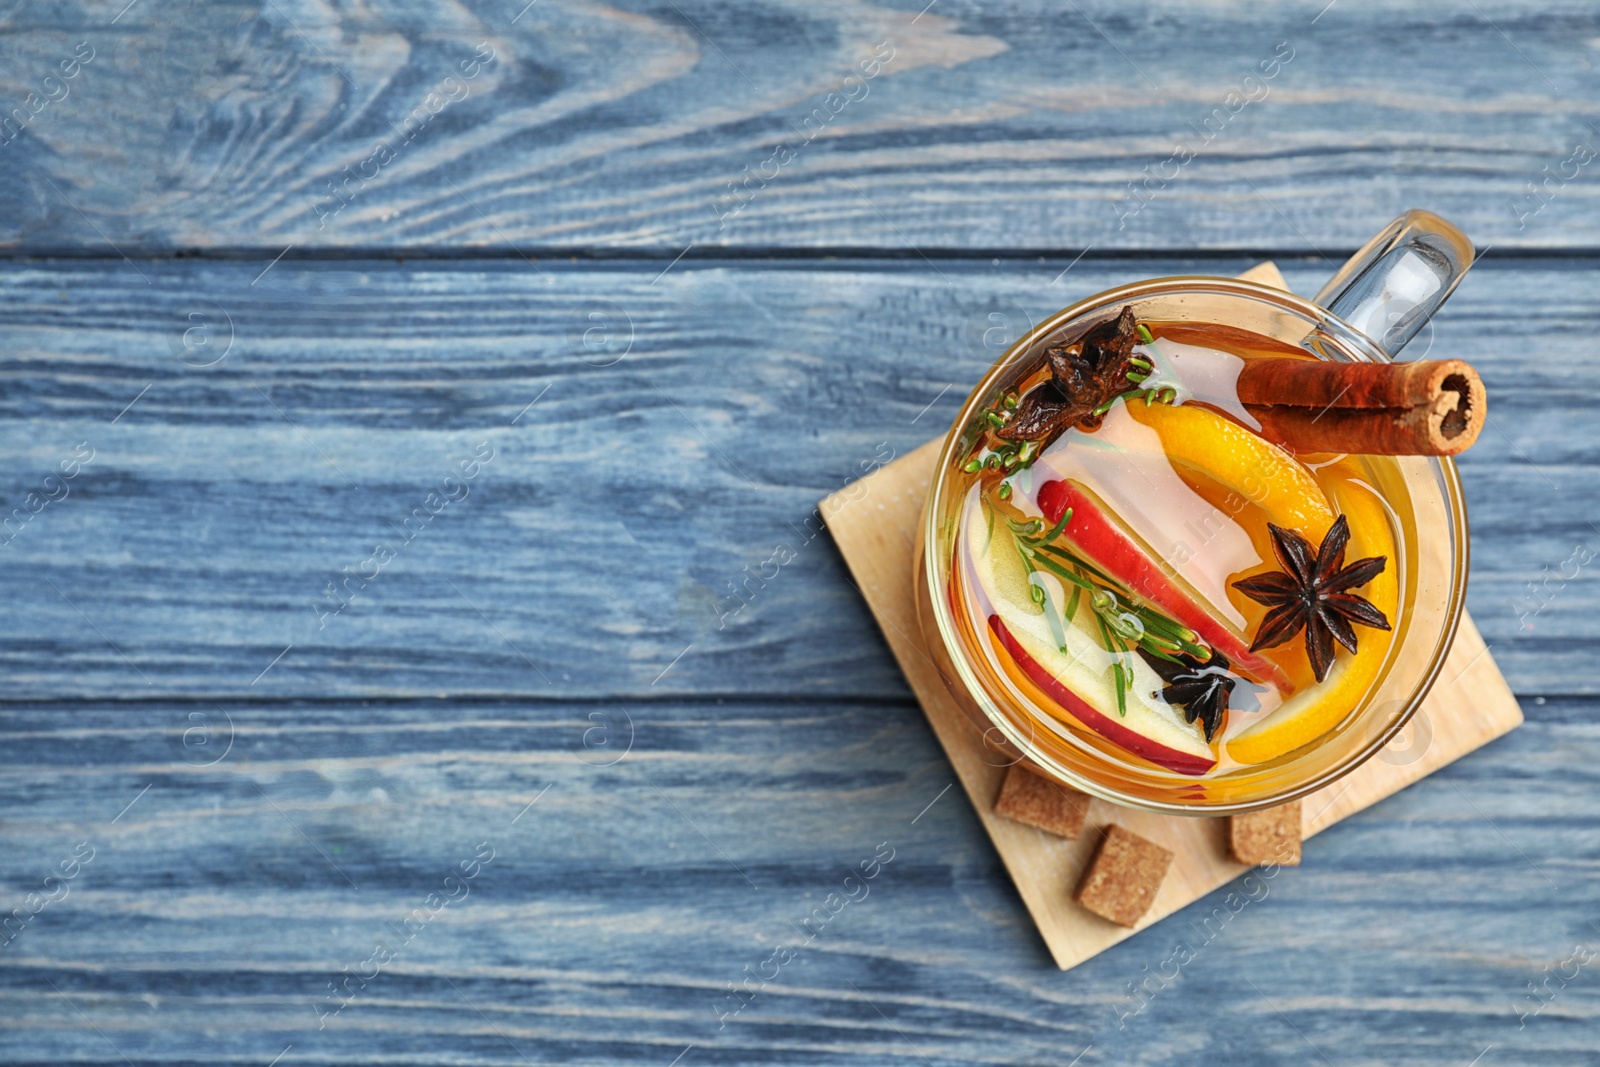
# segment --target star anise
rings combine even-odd
[[[1133,387],[1128,378],[1133,346],[1138,339],[1136,318],[1132,306],[1125,306],[1118,317],[1093,326],[1076,342],[1050,347],[1045,354],[1052,377],[1029,392],[1019,403],[1013,416],[997,432],[997,437],[1013,441],[1041,441],[1042,449],[1074,425],[1089,432],[1098,428],[1104,417],[1104,409],[1114,398]]]
[[[1334,640],[1353,653],[1357,651],[1357,639],[1351,623],[1390,631],[1390,623],[1376,606],[1347,590],[1364,585],[1386,568],[1386,557],[1368,557],[1344,566],[1344,554],[1350,535],[1347,519],[1341,514],[1314,555],[1309,542],[1298,533],[1268,523],[1275,553],[1285,572],[1271,572],[1233,582],[1234,587],[1253,600],[1270,607],[1250,648],[1254,651],[1284,643],[1305,627],[1307,651],[1316,680],[1323,681],[1334,659]]]
[[[1220,652],[1213,650],[1209,661],[1204,663],[1186,654],[1175,656],[1178,662],[1140,651],[1143,658],[1167,684],[1161,694],[1168,703],[1182,708],[1185,720],[1190,723],[1201,722],[1207,743],[1211,741],[1221,724],[1237,679],[1227,672],[1231,664]]]

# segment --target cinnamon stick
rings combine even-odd
[[[1238,398],[1260,425],[1261,435],[1294,451],[1399,455],[1456,455],[1472,445],[1481,431],[1486,413],[1486,393],[1480,376],[1469,364],[1456,359],[1387,364],[1338,362],[1290,358],[1259,358],[1246,361],[1237,383]]]

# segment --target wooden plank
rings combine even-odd
[[[1065,264],[924,263],[712,265],[566,265],[547,274],[497,264],[280,263],[256,283],[257,264],[172,261],[145,267],[150,286],[126,264],[57,261],[0,272],[0,514],[9,516],[80,441],[96,450],[63,499],[49,505],[9,540],[5,588],[14,610],[0,628],[6,699],[159,696],[319,697],[508,694],[538,698],[725,693],[737,678],[745,696],[909,698],[814,512],[815,501],[891,455],[903,455],[941,429],[1011,328],[1110,285],[1162,273],[1238,271],[1237,258],[1082,262],[1052,286]],[[1600,627],[1591,565],[1559,578],[1576,545],[1600,546],[1584,504],[1600,489],[1588,397],[1600,388],[1600,361],[1571,340],[1600,331],[1600,314],[1587,261],[1497,262],[1491,254],[1441,313],[1432,350],[1467,357],[1483,369],[1492,394],[1489,429],[1461,464],[1475,532],[1470,607],[1513,686],[1525,694],[1600,693],[1588,660]],[[326,583],[363,564],[480,440],[498,448],[465,500],[448,504],[347,610],[317,626]],[[612,316],[616,348],[582,346],[591,313]],[[234,347],[210,368],[178,361],[210,358],[194,330],[224,348],[231,318]],[[1318,285],[1320,265],[1296,263],[1288,275],[1301,290]],[[1537,581],[1542,609],[1528,615],[1527,581]],[[770,577],[779,544],[796,555]]]
[[[962,706],[963,699],[933,661],[917,614],[914,572],[917,532],[943,440],[939,438],[828,497],[821,506],[831,531],[993,843],[1000,854],[1058,967],[1068,970],[1136,933],[1086,912],[1071,896],[1099,841],[1099,832],[1086,832],[1073,842],[1056,838],[998,815],[992,810],[1008,760],[989,746]],[[1373,759],[1303,801],[1303,834],[1308,837],[1421,779],[1520,725],[1523,716],[1469,617],[1462,624],[1443,669],[1404,748],[1405,758]],[[1090,826],[1121,825],[1173,852],[1173,863],[1139,929],[1147,928],[1251,869],[1227,858],[1221,820],[1177,817],[1131,810],[1096,800],[1091,807]],[[1284,286],[1283,276],[1269,262],[1245,274],[1261,284]]]
[[[1304,867],[1283,872],[1208,940],[1204,921],[1228,907],[1222,891],[1069,973],[1055,972],[959,788],[934,801],[952,777],[919,709],[909,703],[674,701],[629,705],[635,743],[622,761],[583,746],[593,713],[615,705],[446,702],[261,705],[173,703],[13,706],[0,715],[0,897],[7,913],[82,839],[96,847],[95,860],[0,953],[0,1046],[8,1063],[265,1064],[294,1044],[281,1063],[670,1064],[720,1063],[922,1062],[910,1044],[935,1064],[1066,1063],[1091,1043],[1090,1063],[1277,1062],[1309,1040],[1334,1062],[1461,1066],[1491,1043],[1500,1063],[1579,1062],[1592,1047],[1599,1003],[1582,977],[1521,1029],[1514,1008],[1580,942],[1595,943],[1585,921],[1600,913],[1593,852],[1600,707],[1591,697],[1530,706],[1529,723],[1489,749],[1318,835]],[[346,1010],[319,1032],[313,1004],[441,883],[445,872],[486,839],[498,850],[465,901],[442,910]],[[883,841],[897,850],[864,899],[849,905],[724,1027],[713,1009],[748,965],[752,971]],[[235,745],[221,761],[183,736],[200,725],[219,743],[230,715]],[[1164,964],[1180,940],[1198,951],[1177,977]],[[509,821],[548,784],[551,789],[512,827]],[[625,723],[603,720],[620,742]]]
[[[643,249],[668,258],[695,248],[1176,249],[1349,250],[1404,208],[1430,207],[1461,223],[1481,246],[1600,246],[1592,154],[1596,116],[1589,77],[1600,14],[1581,0],[1542,2],[1248,5],[1085,2],[1066,6],[1021,0],[986,5],[846,2],[824,7],[767,0],[731,11],[703,1],[623,8],[590,1],[558,4],[462,3],[436,18],[403,7],[241,3],[26,5],[0,16],[0,100],[27,124],[1,151],[9,179],[0,190],[0,243],[17,251],[251,250],[261,256],[347,248],[495,250]],[[70,81],[55,80],[82,43],[94,56]],[[1543,199],[1524,199],[1550,168]]]

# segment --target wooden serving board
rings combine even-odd
[[[941,442],[936,439],[830,496],[821,505],[822,515],[1059,968],[1069,969],[1236,878],[1250,868],[1227,860],[1225,819],[1158,815],[1093,800],[1085,832],[1075,842],[1062,839],[992,814],[1005,768],[959,705],[924,648],[916,607],[913,566],[917,531]],[[1307,837],[1391,795],[1518,726],[1523,714],[1470,617],[1464,614],[1445,666],[1418,715],[1389,749],[1303,801],[1303,835]],[[1174,851],[1174,862],[1150,911],[1136,929],[1122,928],[1080,908],[1071,898],[1074,887],[1099,838],[1097,829],[1114,821]],[[1241,277],[1284,288],[1276,266],[1264,263]]]

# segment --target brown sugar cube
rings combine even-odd
[[[1111,825],[1077,888],[1075,898],[1086,909],[1114,923],[1132,928],[1150,908],[1173,858],[1172,852],[1117,825]]]
[[[1066,839],[1076,839],[1082,831],[1090,800],[1087,795],[1045,778],[1020,764],[1014,764],[1009,768],[994,808],[995,813]]]
[[[1229,850],[1232,858],[1238,862],[1253,865],[1271,863],[1283,866],[1299,866],[1301,861],[1301,803],[1297,800],[1280,806],[1230,817],[1229,834]]]

